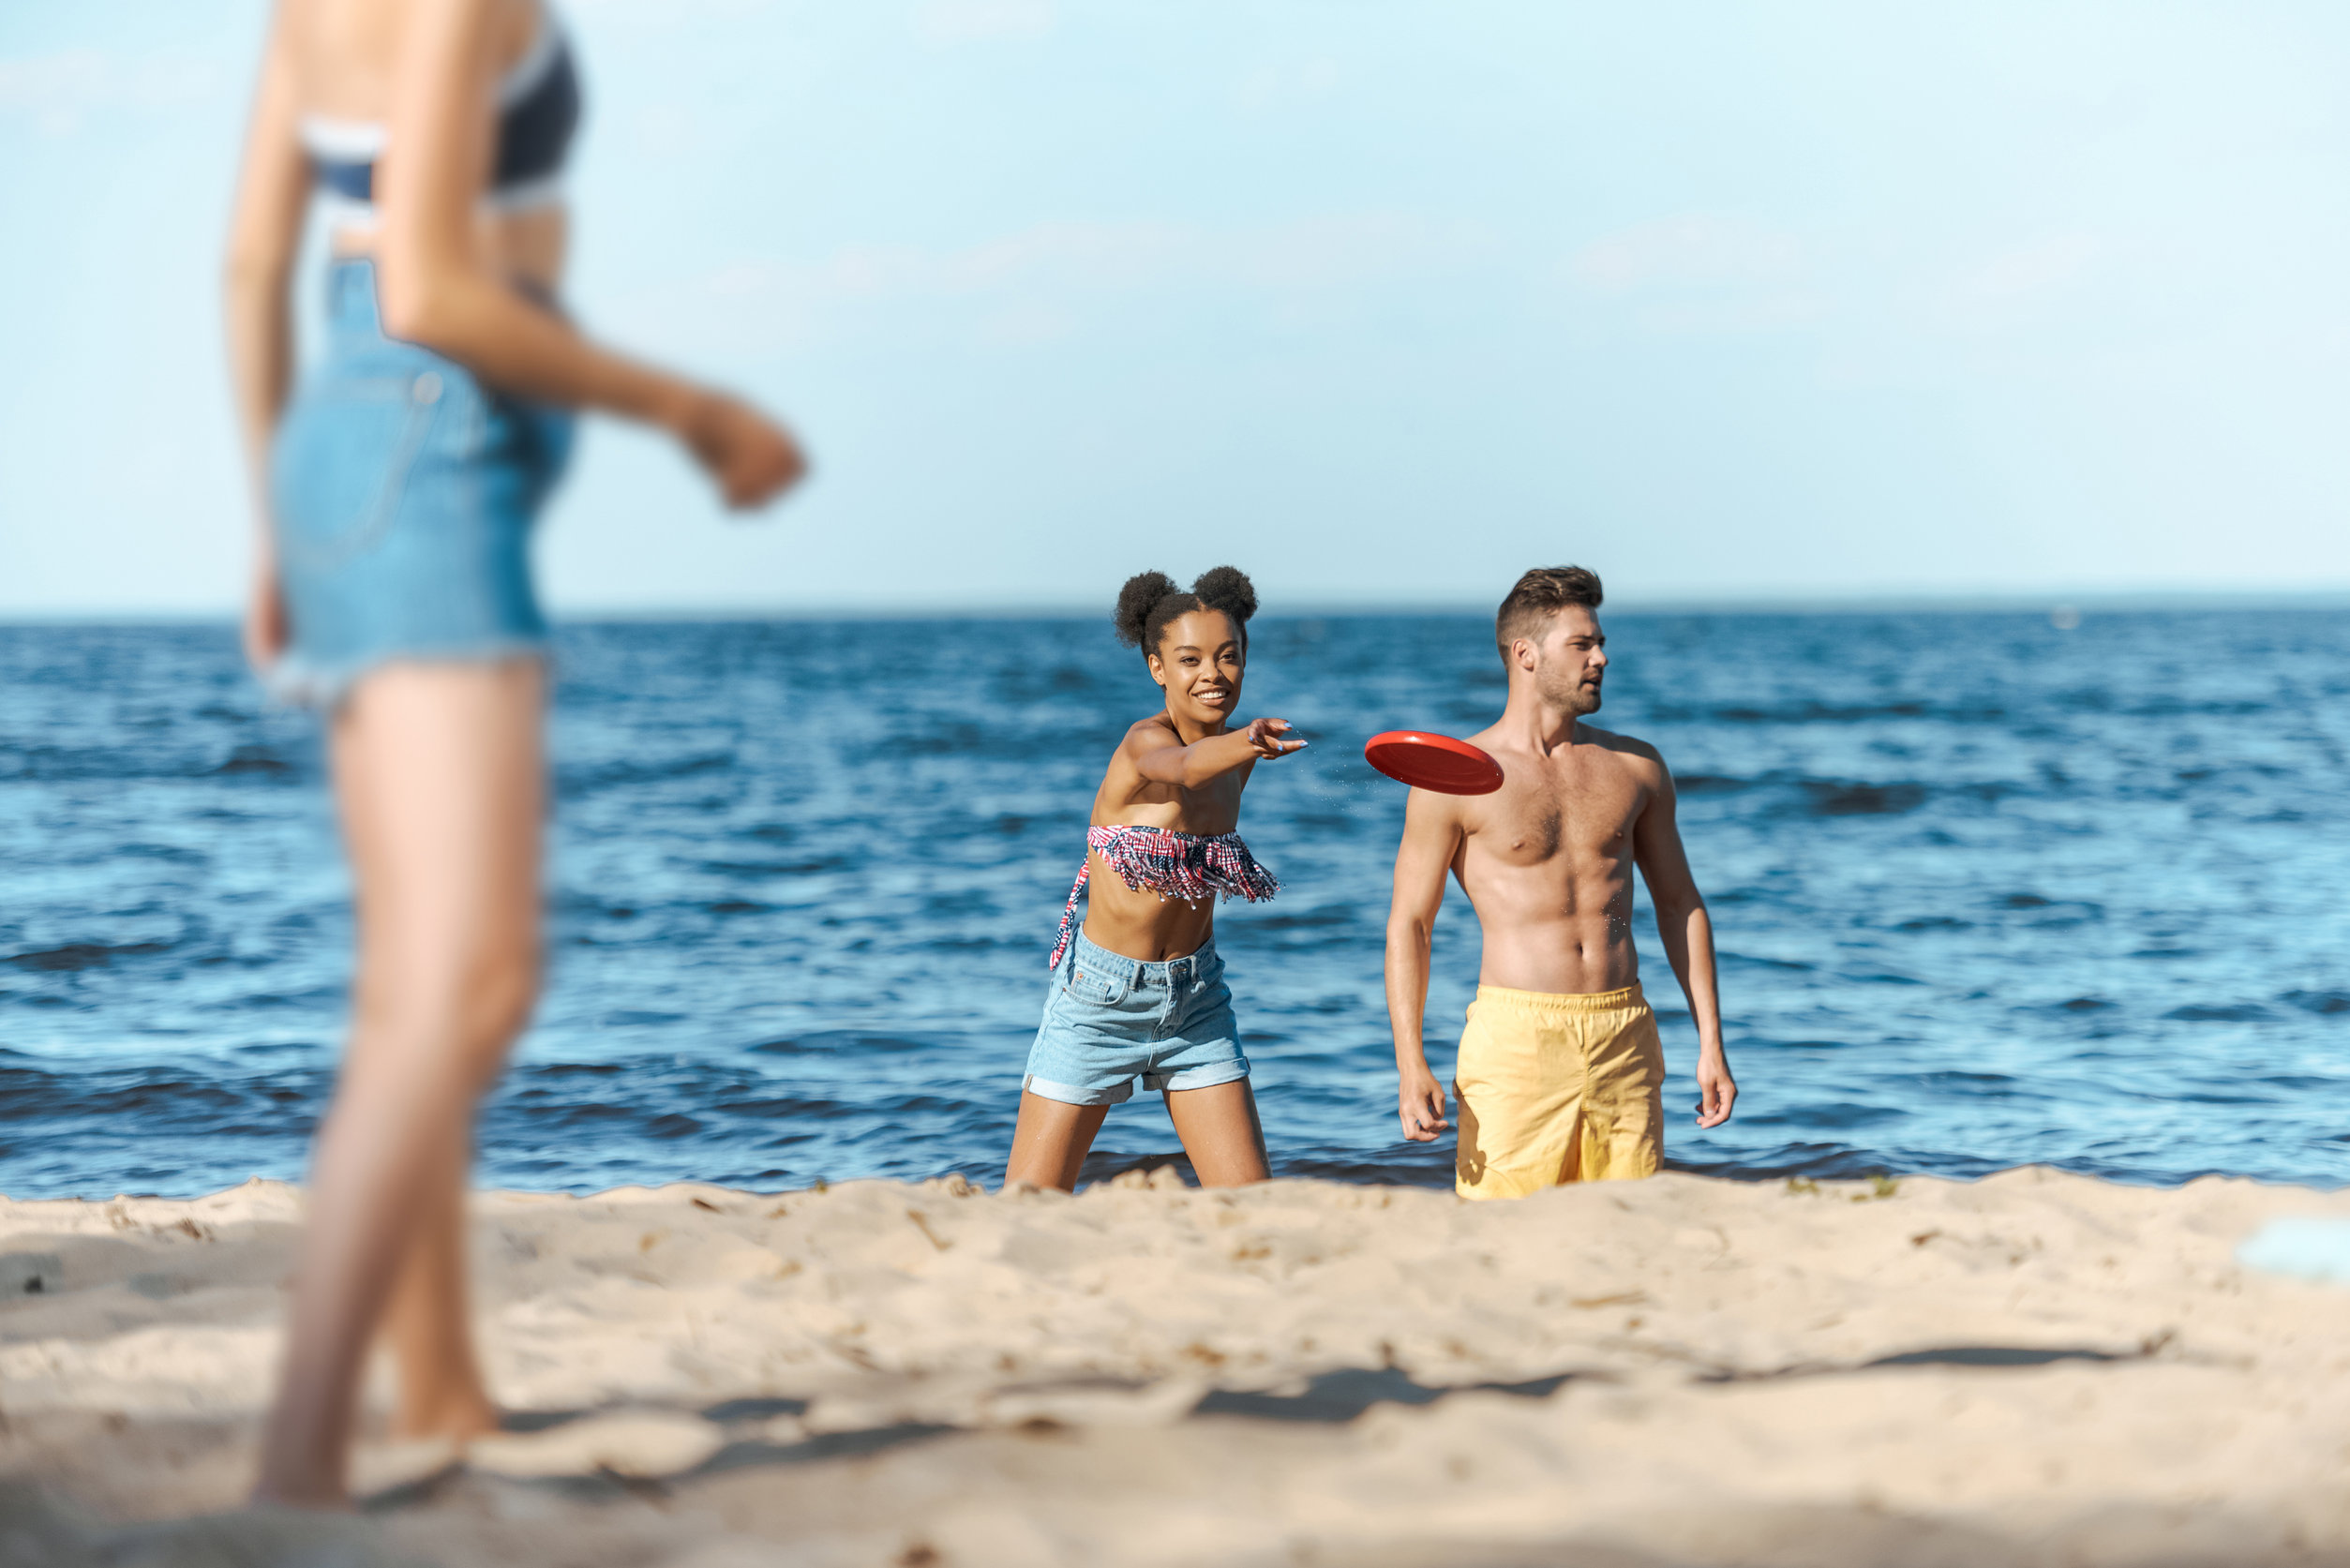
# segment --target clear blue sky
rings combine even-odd
[[[778,406],[806,435],[820,472],[801,500],[753,525],[726,522],[670,450],[612,424],[595,426],[541,545],[548,594],[559,608],[1100,605],[1128,571],[1239,562],[1282,603],[1492,602],[1522,566],[1572,560],[1601,569],[1618,599],[2350,587],[2350,10],[2323,3],[1582,4],[1561,0],[570,0],[591,100],[577,160],[575,308],[609,339],[707,371]],[[240,583],[245,514],[217,343],[217,258],[263,7],[255,0],[10,0],[0,26],[0,613],[225,610]]]

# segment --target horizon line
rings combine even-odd
[[[2306,589],[2125,590],[2016,592],[1950,591],[1790,595],[1629,595],[1604,605],[1608,612],[1634,615],[2045,614],[2065,610],[2085,614],[2181,610],[2350,608],[2350,585]],[[589,605],[549,612],[548,620],[558,625],[686,622],[837,621],[911,620],[1089,620],[1106,612],[1065,599],[1015,604],[866,603],[624,606]],[[0,627],[235,625],[241,610],[0,609]],[[1490,604],[1462,599],[1419,600],[1316,600],[1262,614],[1265,620],[1385,616],[1491,615]]]

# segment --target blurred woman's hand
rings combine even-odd
[[[730,509],[743,510],[763,505],[798,482],[807,472],[807,459],[790,432],[746,403],[723,394],[707,393],[694,398],[677,430],[680,440],[715,482]]]
[[[265,673],[284,652],[290,639],[289,620],[275,569],[265,565],[257,571],[243,620],[242,637],[245,655],[257,674]]]

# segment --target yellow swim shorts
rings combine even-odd
[[[1654,1014],[1638,986],[1589,994],[1552,994],[1481,985],[1467,1012],[1455,1081],[1459,1125],[1456,1190],[1471,1199],[1517,1197],[1567,1182],[1646,1177],[1660,1170],[1663,1151],[1663,1054]]]

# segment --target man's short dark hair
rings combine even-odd
[[[1547,620],[1572,604],[1597,609],[1604,597],[1601,582],[1596,574],[1578,566],[1534,568],[1522,575],[1500,606],[1496,618],[1496,647],[1506,663],[1511,644],[1519,637],[1536,637]]]

